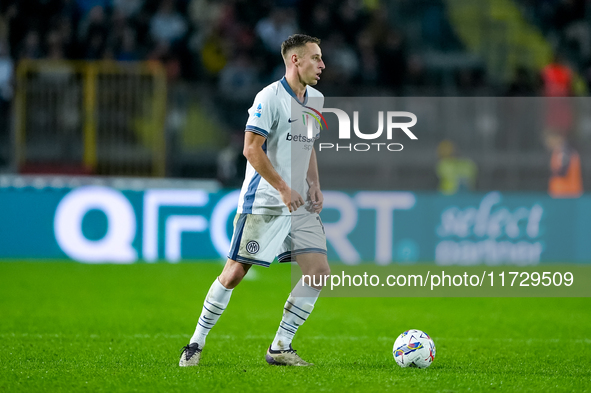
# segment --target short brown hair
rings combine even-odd
[[[281,53],[284,58],[288,52],[292,49],[296,48],[303,47],[308,43],[314,43],[320,45],[321,40],[315,37],[303,34],[294,34],[286,39],[281,46]]]

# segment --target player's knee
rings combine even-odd
[[[227,289],[232,289],[236,287],[241,281],[243,277],[242,275],[242,277],[235,275],[225,274],[227,275],[220,275],[219,280],[222,285]]]
[[[232,289],[236,287],[242,280],[246,274],[248,270],[237,268],[234,269],[226,270],[225,269],[219,277],[219,281],[224,287],[228,289]]]
[[[329,266],[322,267],[320,266],[316,267],[310,271],[307,272],[307,275],[313,277],[318,281],[319,279],[322,280],[330,280],[330,277],[331,271]]]
[[[329,266],[327,264],[326,266],[318,267],[315,274],[320,276],[325,277],[327,276],[330,277],[331,271]]]

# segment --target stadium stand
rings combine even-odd
[[[583,0],[505,0],[501,1],[431,0],[362,1],[306,0],[249,1],[241,0],[10,0],[0,3],[0,166],[3,172],[62,172],[128,175],[218,178],[231,187],[241,178],[240,144],[245,115],[256,90],[281,77],[283,67],[277,54],[280,42],[295,31],[319,36],[327,63],[320,90],[327,96],[416,96],[454,97],[543,96],[542,70],[559,51],[574,74],[573,93],[584,96],[591,81],[591,51],[588,28],[589,8]],[[548,159],[539,128],[527,127],[517,135],[501,128],[492,136],[466,131],[463,135],[446,130],[424,136],[422,161],[409,163],[415,176],[402,176],[404,168],[394,168],[395,188],[436,189],[436,147],[443,139],[452,139],[462,151],[471,153],[480,170],[477,189],[546,189]],[[65,110],[88,95],[88,74],[74,72],[67,83],[58,83],[60,71],[41,86],[22,65],[20,77],[18,66],[29,61],[60,63],[74,61],[95,65],[98,73],[96,89],[112,89],[92,111],[83,106],[75,110]],[[57,134],[46,150],[43,143],[29,151],[28,158],[52,150],[50,160],[21,164],[26,148],[11,148],[40,135]],[[47,101],[19,100],[15,87],[25,82],[43,89]],[[582,156],[591,146],[587,125],[569,131]],[[118,73],[99,79],[104,64],[117,63]],[[157,119],[152,118],[158,95],[166,95]],[[148,71],[140,78],[128,70],[139,64]],[[479,150],[487,137],[495,141],[486,155]],[[590,184],[591,162],[583,162],[586,184]],[[27,125],[18,116],[27,104]],[[165,74],[165,90],[155,88]],[[92,126],[96,129],[94,154],[92,148]],[[125,82],[135,93],[125,95]],[[89,111],[97,115],[92,121],[86,118]],[[152,101],[136,99],[146,93]]]

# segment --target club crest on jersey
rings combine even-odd
[[[260,248],[258,242],[251,240],[246,245],[246,251],[251,254],[256,254],[259,250]]]
[[[262,104],[259,103],[254,114],[255,117],[259,117],[260,119],[261,115],[262,109]]]

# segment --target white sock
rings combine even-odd
[[[232,293],[232,289],[227,289],[219,282],[218,278],[216,278],[209,291],[205,299],[202,311],[195,331],[189,343],[198,343],[200,348],[204,347],[207,335],[211,329],[216,323],[228,304]]]
[[[296,285],[287,300],[284,307],[283,316],[274,340],[271,346],[271,350],[285,350],[289,348],[294,336],[299,328],[306,320],[312,311],[320,293],[320,290],[314,288],[304,283],[301,279]]]

